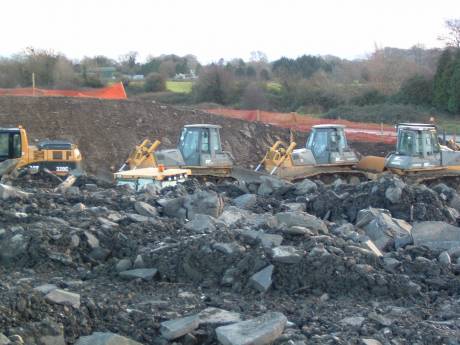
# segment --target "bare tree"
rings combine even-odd
[[[439,36],[438,39],[445,42],[447,47],[451,47],[460,48],[460,19],[450,19],[445,21],[445,25],[447,29],[447,34],[443,36]]]

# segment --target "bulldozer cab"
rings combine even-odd
[[[230,155],[222,150],[220,138],[220,126],[205,124],[184,125],[180,138],[178,148],[181,153],[186,166],[231,166],[233,163]]]
[[[442,153],[438,138],[436,126],[429,124],[405,123],[397,124],[397,142],[396,151],[387,158],[386,167],[405,170],[415,169],[414,170],[438,167],[442,165]]]
[[[312,152],[317,164],[333,164],[343,160],[344,153],[350,152],[344,130],[344,126],[338,125],[316,125],[318,126],[313,126],[312,131],[307,140],[306,148]]]
[[[0,162],[10,159],[21,158],[22,154],[21,135],[19,128],[0,128]]]

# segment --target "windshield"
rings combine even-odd
[[[9,133],[0,133],[0,157],[9,157]]]
[[[421,133],[419,132],[403,130],[400,133],[398,145],[398,153],[402,155],[406,155],[410,156],[415,155],[419,152],[418,147],[421,147],[422,142]]]
[[[331,151],[345,151],[347,148],[347,143],[343,128],[337,128],[339,129],[335,129],[331,130],[330,145]]]
[[[182,133],[180,141],[180,151],[181,151],[183,155],[185,160],[198,151],[198,144],[200,132],[199,129],[191,128],[185,128]]]

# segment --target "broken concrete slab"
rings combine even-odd
[[[218,327],[216,330],[217,340],[223,345],[264,345],[273,343],[283,332],[288,319],[282,313],[276,312],[270,312],[256,318],[246,321],[239,322],[231,325]]]
[[[128,338],[114,333],[108,332],[95,332],[88,336],[83,336],[78,339],[75,345],[141,345],[143,344]]]
[[[230,255],[236,254],[245,252],[245,247],[244,247],[240,245],[236,242],[233,242],[229,243],[217,243],[213,244],[213,248],[225,254]]]
[[[17,188],[8,185],[2,184],[0,182],[0,199],[6,200],[12,198],[23,199],[27,199],[31,194],[20,190]]]
[[[124,279],[129,280],[137,279],[141,279],[145,281],[149,281],[153,279],[158,272],[158,270],[153,268],[137,268],[139,269],[134,269],[126,271],[119,272],[119,276]]]
[[[282,263],[293,264],[299,263],[302,260],[303,254],[302,252],[293,246],[280,246],[272,248],[271,254],[274,261]]]
[[[161,323],[160,331],[163,337],[169,340],[173,340],[193,331],[194,330],[199,327],[200,322],[200,318],[196,314],[191,316],[185,317],[177,319],[166,321]]]
[[[212,307],[208,307],[200,312],[198,315],[200,325],[211,325],[216,326],[221,325],[225,325],[241,321],[241,317],[239,313],[233,312],[218,308]]]
[[[80,306],[80,296],[79,294],[59,289],[55,289],[46,294],[45,299],[53,303],[64,305],[69,305],[75,308],[79,308]]]
[[[367,240],[363,242],[364,249],[365,248],[369,250],[376,255],[376,256],[381,257],[383,256],[382,252],[379,250],[372,240]]]
[[[249,280],[249,284],[261,292],[266,292],[270,287],[272,283],[272,276],[274,268],[274,266],[273,265],[269,265],[260,271],[252,275],[250,279]]]
[[[424,222],[420,222],[415,224],[412,229],[412,236],[415,246],[426,246],[433,250],[449,250],[456,247],[460,247],[460,228],[444,222],[436,221],[428,221]]]
[[[271,234],[267,234],[263,232],[259,231],[251,230],[242,230],[238,232],[242,236],[243,240],[250,244],[255,244],[259,240],[264,248],[269,249],[273,247],[278,246],[282,243],[283,239],[282,235]]]

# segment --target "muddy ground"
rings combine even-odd
[[[0,127],[23,125],[27,130],[32,143],[37,139],[68,139],[78,145],[84,157],[86,171],[101,177],[111,178],[110,172],[120,167],[133,147],[146,138],[162,140],[161,148],[171,148],[176,147],[182,125],[194,123],[209,123],[222,125],[221,135],[224,149],[232,152],[238,164],[247,167],[256,166],[265,153],[266,149],[279,139],[289,141],[289,130],[257,123],[252,123],[208,114],[198,110],[161,105],[147,100],[105,100],[58,97],[0,97]],[[386,145],[352,143],[351,146],[364,155],[369,154],[381,155],[392,149]],[[296,140],[300,143],[305,143],[306,133],[297,133]]]

